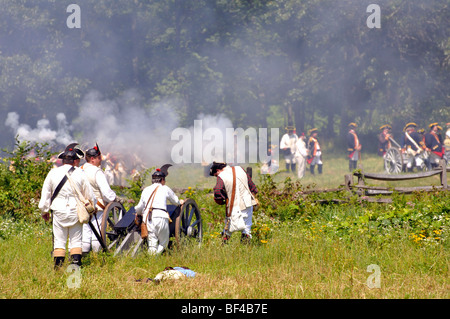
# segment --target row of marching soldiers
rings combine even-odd
[[[400,142],[401,151],[405,156],[407,162],[403,169],[405,171],[412,172],[415,167],[420,171],[425,168],[429,170],[438,166],[441,159],[448,160],[450,149],[450,123],[446,123],[447,129],[444,137],[442,134],[443,129],[437,122],[429,124],[429,131],[427,132],[423,129],[417,129],[418,125],[411,121],[404,126]],[[387,124],[380,127],[379,142],[379,147],[378,154],[384,157],[388,149],[392,147],[393,139],[391,132],[392,127]]]
[[[39,206],[45,220],[52,222],[53,240],[53,248],[52,252],[55,269],[59,269],[63,264],[66,256],[66,247],[68,248],[71,264],[81,266],[82,256],[92,251],[98,252],[101,248],[100,227],[106,205],[110,202],[118,202],[123,204],[124,199],[117,195],[111,188],[104,171],[101,169],[102,155],[98,144],[84,152],[78,147],[78,143],[72,143],[66,147],[64,151],[58,155],[58,159],[62,160],[62,165],[51,169],[44,181]],[[149,211],[146,206],[158,187],[158,196],[154,196],[152,222],[147,225],[149,229],[148,240],[149,252],[160,253],[166,248],[169,240],[169,217],[166,204],[167,200],[176,205],[182,205],[184,200],[179,200],[172,190],[165,185],[165,178],[167,174],[158,169],[152,175],[153,184],[143,190],[140,201],[135,207],[137,216]],[[83,221],[79,216],[79,211],[84,208],[79,206],[86,200],[95,206],[94,212],[87,221]],[[79,167],[82,158],[86,158],[86,163]]]
[[[447,129],[445,139],[442,135],[442,127],[435,123],[430,123],[428,133],[423,129],[417,130],[417,124],[412,122],[405,125],[400,142],[401,152],[405,155],[407,162],[403,169],[411,172],[415,166],[421,171],[424,167],[431,169],[439,165],[441,159],[448,161],[450,150],[450,123],[446,123]],[[322,152],[319,141],[317,127],[308,131],[309,135],[308,140],[303,132],[300,136],[297,136],[294,126],[287,126],[286,133],[282,137],[280,143],[280,152],[284,157],[287,172],[292,171],[293,173],[298,172],[298,178],[302,178],[306,170],[306,163],[310,165],[310,173],[314,176],[316,165],[319,175],[323,172]],[[350,172],[357,168],[357,164],[361,157],[361,152],[362,146],[359,140],[357,132],[357,124],[352,122],[348,124],[348,132],[346,138],[349,169]],[[379,142],[378,154],[384,157],[387,151],[392,145],[391,125],[387,124],[380,127],[381,132],[378,136]],[[279,166],[272,159],[270,162],[262,167],[262,173],[267,173],[276,172]]]

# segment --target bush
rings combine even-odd
[[[8,215],[18,219],[22,219],[35,220],[40,217],[38,206],[41,191],[44,180],[52,166],[50,159],[52,155],[47,144],[25,142],[20,142],[16,139],[14,151],[2,150],[11,156],[2,159],[0,167],[0,216]]]

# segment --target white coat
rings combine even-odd
[[[52,195],[62,179],[72,166],[67,164],[51,169],[44,181],[41,193],[41,198],[38,206],[42,213],[46,213],[51,209],[53,212],[53,219],[54,249],[59,249],[64,250],[69,236],[69,249],[79,249],[81,255],[82,237],[82,224],[78,221],[76,192],[72,187],[69,181],[65,183],[51,204],[50,202]],[[80,168],[76,168],[70,175],[73,181],[85,198],[95,202],[96,198],[84,172]]]

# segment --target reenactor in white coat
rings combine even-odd
[[[243,216],[245,227],[241,232],[241,242],[245,243],[249,243],[251,239],[251,232],[253,211],[253,207],[257,204],[256,195],[258,191],[250,176],[241,166],[231,166],[226,163],[218,163],[214,162],[210,170],[210,176],[216,176],[216,184],[213,189],[214,193],[214,200],[217,204],[226,206],[226,213],[225,226],[221,237],[225,244],[230,238],[232,234],[229,224],[229,218],[235,213],[241,212]]]
[[[291,126],[286,127],[287,132],[282,137],[280,143],[280,149],[285,158],[286,171],[289,172],[290,168],[293,173],[297,172],[296,171],[296,161],[295,156],[296,148],[296,144],[298,140],[298,136],[295,132],[295,127]]]
[[[181,205],[185,202],[179,199],[169,186],[166,185],[165,179],[168,174],[167,169],[157,169],[152,175],[152,184],[144,189],[139,202],[135,208],[137,220],[142,215],[142,223],[147,226],[148,234],[147,240],[148,244],[148,252],[152,255],[157,255],[162,253],[168,247],[170,232],[169,224],[170,218],[167,208],[167,201],[175,205]],[[169,163],[164,166],[171,166]]]
[[[86,162],[82,167],[92,188],[97,201],[96,203],[97,213],[92,216],[91,223],[99,235],[104,209],[109,202],[117,201],[123,204],[123,199],[115,195],[117,194],[111,189],[105,174],[101,168],[102,160],[102,154],[97,144],[93,148],[89,149],[85,152],[86,156]],[[92,230],[90,224],[83,224],[83,238],[82,240],[83,244],[82,251],[85,256],[92,248],[92,251],[97,252],[101,249],[101,245]]]
[[[94,193],[83,170],[79,168],[80,159],[84,157],[83,151],[76,147],[78,143],[72,143],[66,147],[65,151],[57,155],[63,162],[62,166],[51,169],[44,181],[41,193],[41,197],[38,208],[43,212],[42,216],[47,222],[52,218],[53,234],[53,249],[54,265],[55,269],[60,268],[65,260],[67,240],[69,239],[68,246],[72,264],[81,266],[82,248],[82,224],[79,222],[77,210],[77,192],[67,180],[66,174],[69,174],[74,183],[79,189],[85,198],[94,202],[96,201]],[[49,214],[51,209],[52,215]]]
[[[306,138],[304,133],[302,133],[299,138],[296,144],[296,152],[295,154],[296,162],[298,165],[298,170],[297,175],[299,179],[303,178],[306,170],[306,160],[309,153],[309,151],[307,147],[305,142]]]

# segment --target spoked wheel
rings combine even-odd
[[[389,149],[388,149],[385,155],[384,164],[386,172],[390,174],[398,174],[402,172],[403,163],[403,159],[401,154],[399,150],[395,148],[391,148]]]
[[[187,199],[182,206],[180,210],[180,214],[176,217],[175,224],[175,238],[177,246],[181,245],[188,242],[193,242],[199,244],[201,244],[203,232],[202,225],[202,221],[199,209],[195,201],[191,199]]]
[[[105,208],[102,216],[102,220],[100,232],[100,235],[103,241],[110,250],[114,245],[117,245],[120,237],[115,231],[114,227],[118,222],[126,213],[125,208],[120,203],[116,202],[110,202]]]

